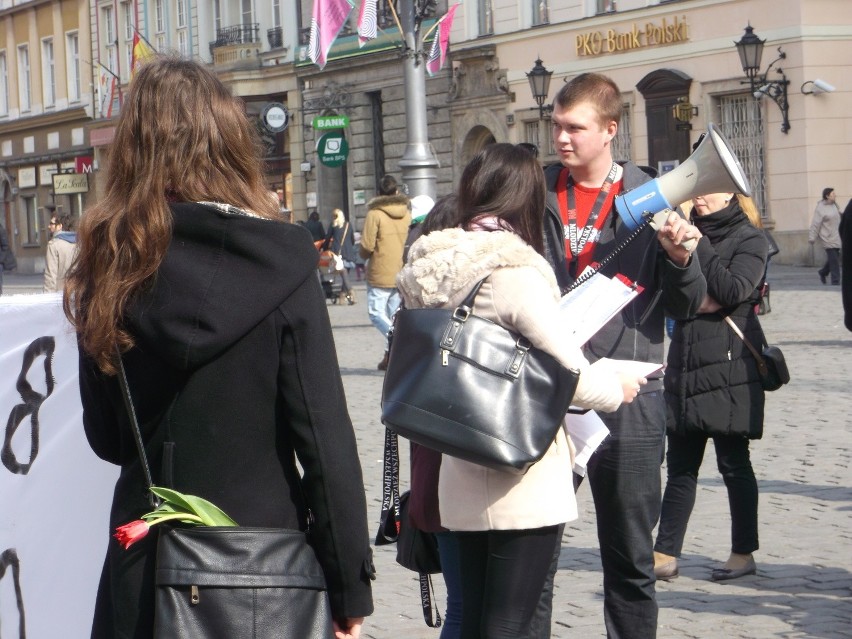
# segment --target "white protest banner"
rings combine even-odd
[[[108,515],[118,468],[95,457],[84,436],[78,381],[78,355],[75,336],[62,311],[60,294],[0,296],[0,425],[3,435],[0,470],[0,638],[35,639],[89,636],[98,582],[109,538]]]

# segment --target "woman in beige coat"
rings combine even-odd
[[[590,365],[576,342],[561,329],[558,288],[551,268],[543,256],[542,217],[544,209],[545,187],[540,167],[529,153],[511,144],[492,144],[478,154],[465,169],[458,194],[459,228],[433,232],[412,245],[408,262],[396,280],[407,308],[456,306],[480,280],[485,280],[474,303],[474,312],[526,337],[535,346],[555,356],[564,366],[581,370],[574,405],[612,412],[623,402],[632,401],[644,379],[615,373],[605,361]],[[442,458],[439,483],[440,523],[458,537],[462,586],[462,638],[508,639],[526,636],[556,546],[559,524],[577,518],[576,502],[572,490],[572,449],[564,431],[560,430],[550,450],[525,475],[519,476],[490,469],[447,456]]]

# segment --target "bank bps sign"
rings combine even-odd
[[[685,16],[675,18],[663,18],[659,23],[649,22],[641,26],[636,23],[632,24],[630,30],[609,29],[605,31],[590,31],[576,35],[576,52],[579,57],[623,52],[640,49],[685,42],[689,40],[688,24]]]
[[[333,116],[322,116],[314,118],[312,124],[313,128],[318,131],[329,131],[318,138],[316,148],[320,163],[329,167],[339,167],[346,162],[349,151],[348,143],[341,130],[349,126],[349,117],[344,115],[335,115]]]

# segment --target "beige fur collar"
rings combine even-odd
[[[556,297],[559,291],[552,269],[546,260],[514,233],[503,231],[466,231],[455,228],[431,233],[422,237],[412,245],[407,263],[397,277],[397,284],[407,301],[416,301],[418,306],[431,307],[442,306],[459,291],[468,291],[478,281],[485,278],[498,268],[527,266],[535,268],[549,281]]]

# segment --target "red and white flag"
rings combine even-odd
[[[364,46],[368,41],[377,37],[377,0],[362,0],[359,15],[357,28],[360,46]]]
[[[309,58],[322,69],[326,65],[327,59],[327,54],[345,23],[354,5],[351,0],[314,0],[308,51]]]
[[[435,35],[426,65],[426,70],[430,76],[434,75],[444,67],[452,23],[455,12],[461,3],[457,1],[447,12],[441,19],[437,29],[438,33]]]

